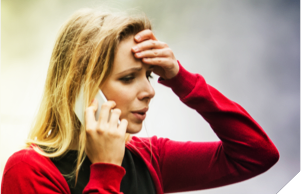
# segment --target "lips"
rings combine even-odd
[[[146,108],[145,108],[138,110],[132,111],[132,113],[134,113],[145,114],[148,110],[147,106]]]
[[[144,120],[146,116],[146,112],[148,111],[148,108],[143,108],[143,109],[132,111],[133,115],[139,120],[143,121]]]

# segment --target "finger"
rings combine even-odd
[[[132,52],[136,53],[139,52],[146,50],[155,49],[165,48],[169,46],[165,43],[160,41],[154,40],[147,40],[145,41],[144,41],[132,47]]]
[[[121,110],[116,108],[117,109],[113,109],[111,112],[110,121],[109,120],[110,126],[110,128],[114,128],[117,129],[117,126],[119,118],[121,114]]]
[[[116,103],[113,101],[109,101],[105,102],[105,103],[101,105],[101,108],[99,114],[98,122],[101,124],[106,124],[108,122],[111,110],[112,109],[116,106]]]
[[[140,31],[140,32],[136,34],[134,38],[136,42],[141,42],[148,39],[157,40],[152,31],[148,29],[144,29],[146,30]]]
[[[156,57],[152,58],[142,58],[142,62],[147,63],[145,64],[156,65],[166,68],[164,67],[169,67],[171,64],[171,62],[169,58],[161,57]]]
[[[135,53],[135,57],[138,58],[147,58],[162,57],[169,57],[170,55],[170,51],[169,53],[167,49],[151,49],[153,50],[148,50],[137,53]]]
[[[95,113],[97,110],[98,105],[98,101],[95,99],[93,99],[93,100],[89,107],[86,108],[85,113],[86,127],[89,128],[90,128],[90,124],[96,121],[95,118]]]
[[[90,106],[93,107],[94,111],[96,112],[98,108],[98,103],[97,99],[94,98],[89,106],[90,108]]]
[[[149,65],[153,65],[153,72],[161,77],[165,79],[170,79],[174,77],[178,74],[179,70],[179,65],[178,65],[176,60],[168,57],[156,57],[152,58],[142,58],[142,62]]]
[[[122,119],[120,122],[119,126],[118,127],[118,131],[120,131],[120,133],[125,134],[127,129],[128,123],[129,122],[125,119]]]

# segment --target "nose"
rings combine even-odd
[[[141,85],[141,89],[138,95],[138,99],[141,100],[149,100],[154,97],[155,93],[155,91],[152,86],[148,79],[146,79],[143,81],[143,85]]]

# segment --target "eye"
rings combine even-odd
[[[118,80],[120,80],[124,83],[129,83],[136,77],[132,75],[128,75],[128,76],[123,77]]]
[[[150,74],[153,72],[148,72],[146,76],[148,80],[153,78],[154,77]]]

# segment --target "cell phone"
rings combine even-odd
[[[77,96],[75,104],[74,111],[77,117],[83,126],[85,121],[84,98],[84,85],[82,85],[78,96]],[[98,108],[96,112],[96,113],[95,117],[97,121],[98,120],[101,107],[101,105],[107,101],[107,100],[102,91],[101,92],[100,88],[95,97],[96,98],[98,102]]]

